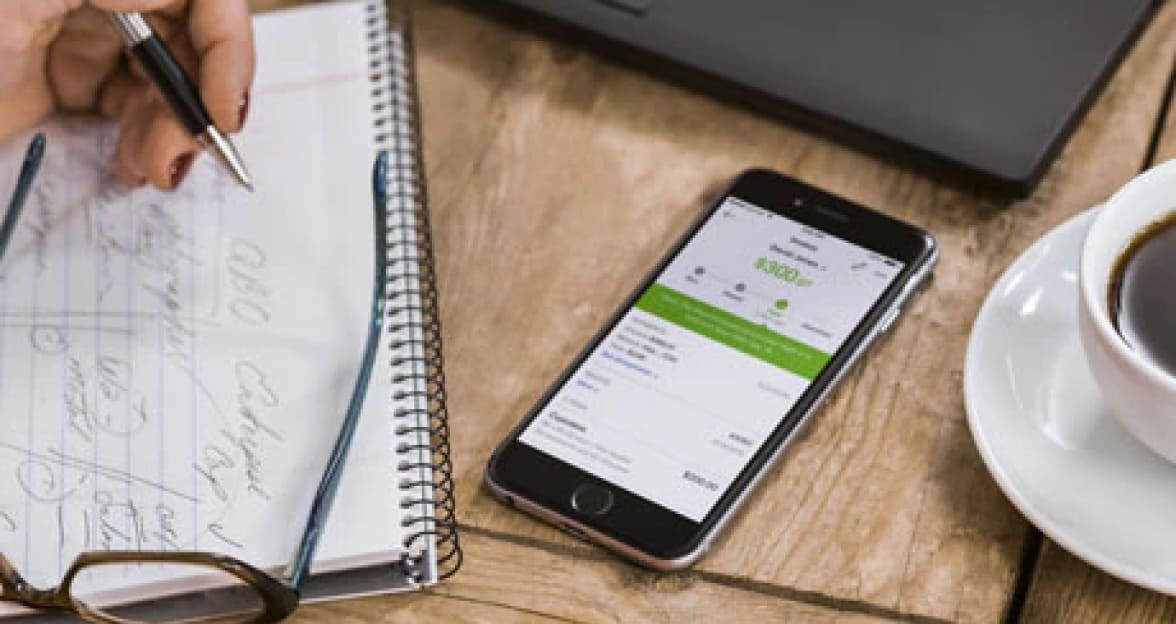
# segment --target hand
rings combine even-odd
[[[35,124],[54,111],[101,113],[119,123],[120,135],[112,169],[124,184],[137,187],[149,182],[165,191],[178,187],[201,149],[136,64],[128,61],[121,38],[110,22],[109,12],[142,12],[162,39],[198,83],[202,97],[218,129],[231,133],[241,130],[248,112],[249,94],[254,72],[254,53],[249,9],[245,0],[0,0],[0,142]]]

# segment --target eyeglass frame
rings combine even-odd
[[[336,495],[368,390],[384,324],[386,304],[385,281],[388,263],[383,237],[387,230],[388,172],[388,152],[380,151],[373,166],[374,262],[371,313],[360,369],[342,426],[315,495],[298,547],[283,580],[234,557],[210,552],[123,551],[88,551],[77,556],[58,585],[48,589],[37,588],[24,580],[15,567],[0,552],[0,602],[14,602],[36,610],[72,613],[86,620],[103,624],[125,624],[124,620],[100,613],[73,596],[72,585],[78,574],[88,567],[123,563],[197,565],[216,569],[239,579],[257,593],[263,604],[263,612],[251,620],[249,624],[267,624],[283,620],[296,610],[301,600],[301,589],[310,574],[310,569]],[[0,226],[0,264],[3,260],[46,150],[46,137],[38,133],[29,145],[14,193]]]

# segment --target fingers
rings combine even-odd
[[[50,49],[46,71],[50,83],[61,107],[66,110],[78,111],[93,110],[105,82],[119,67],[122,62],[122,46],[111,30],[108,17],[88,5],[71,14],[62,27],[61,33]]]
[[[155,99],[151,117],[142,139],[139,158],[145,165],[148,180],[156,187],[168,191],[175,190],[181,186],[196,158],[203,151],[197,142],[182,125],[168,107],[162,101]]]
[[[194,67],[203,100],[218,129],[231,133],[239,131],[244,123],[255,66],[254,48],[249,9],[244,0],[91,0],[92,6],[105,11],[137,11],[151,14],[157,30],[179,62],[191,71]],[[91,96],[91,105],[118,122],[122,128],[114,164],[116,176],[125,183],[134,187],[148,182],[161,189],[174,190],[182,181],[200,150],[196,141],[179,122],[162,97],[144,78],[141,69],[131,64],[121,66],[106,78],[96,102],[84,85],[69,95],[82,104],[85,96]],[[63,62],[64,72],[80,71],[81,64]]]
[[[188,12],[189,30],[193,46],[200,59],[199,82],[203,99],[217,127],[231,133],[240,131],[248,111],[249,94],[255,72],[255,51],[249,9],[245,0],[191,0]]]
[[[107,84],[102,97],[101,111],[120,122],[120,137],[114,160],[114,171],[119,180],[130,186],[139,186],[148,182],[162,190],[175,190],[183,181],[200,149],[196,141],[179,122],[168,106],[150,85],[126,72],[121,72]]]
[[[103,11],[112,12],[139,12],[144,13],[161,11],[173,14],[182,10],[185,3],[181,0],[90,0],[90,4]]]
[[[53,93],[45,79],[48,46],[56,36],[64,16],[79,5],[82,0],[38,0],[31,2],[16,2],[12,0],[0,0],[0,142],[35,124],[55,108]]]
[[[187,20],[187,35],[199,61],[197,80],[203,100],[218,128],[231,133],[239,131],[242,127],[255,68],[254,44],[249,8],[246,0],[97,0],[91,0],[93,5],[107,11],[134,11],[155,13],[169,17]]]
[[[117,178],[124,184],[131,187],[138,187],[146,184],[147,178],[142,161],[137,158],[143,135],[146,129],[146,124],[139,121],[147,107],[147,91],[139,84],[123,81],[120,77],[117,81],[123,91],[118,97],[122,99],[122,106],[114,117],[120,122],[120,135],[113,162],[113,170]]]

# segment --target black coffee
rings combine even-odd
[[[1109,303],[1111,318],[1117,330],[1127,343],[1170,374],[1176,377],[1176,212],[1141,231],[1114,264],[1109,295]]]

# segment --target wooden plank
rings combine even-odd
[[[473,533],[467,535],[468,564],[457,577],[424,593],[350,601],[333,605],[306,606],[290,621],[308,623],[379,622],[492,622],[496,623],[569,622],[595,623],[692,622],[720,621],[738,623],[785,622],[824,624],[879,624],[896,621],[882,614],[842,612],[832,608],[816,606],[764,591],[727,587],[691,575],[659,576],[598,556],[578,557],[569,552],[513,543]]]
[[[1043,550],[1022,622],[1028,623],[1067,623],[1082,624],[1131,622],[1136,624],[1176,622],[1176,599],[1142,589],[1114,578],[1090,566],[1051,542],[1047,542]]]
[[[747,165],[767,165],[932,229],[944,246],[943,263],[932,289],[914,303],[894,334],[846,385],[701,569],[841,600],[864,601],[900,611],[964,621],[996,621],[1007,600],[1026,528],[985,473],[964,425],[959,374],[970,323],[988,287],[1013,257],[1054,224],[1098,202],[1134,174],[1146,147],[1167,73],[1153,61],[1173,47],[1176,7],[1168,6],[1126,63],[1033,199],[1008,206],[978,200],[894,166],[605,62],[587,53],[475,16],[454,5],[424,4],[418,14],[418,37],[429,170],[438,250],[461,512],[466,523],[571,546],[566,538],[496,504],[479,487],[483,465],[493,445],[503,436],[703,203],[699,198]]]

